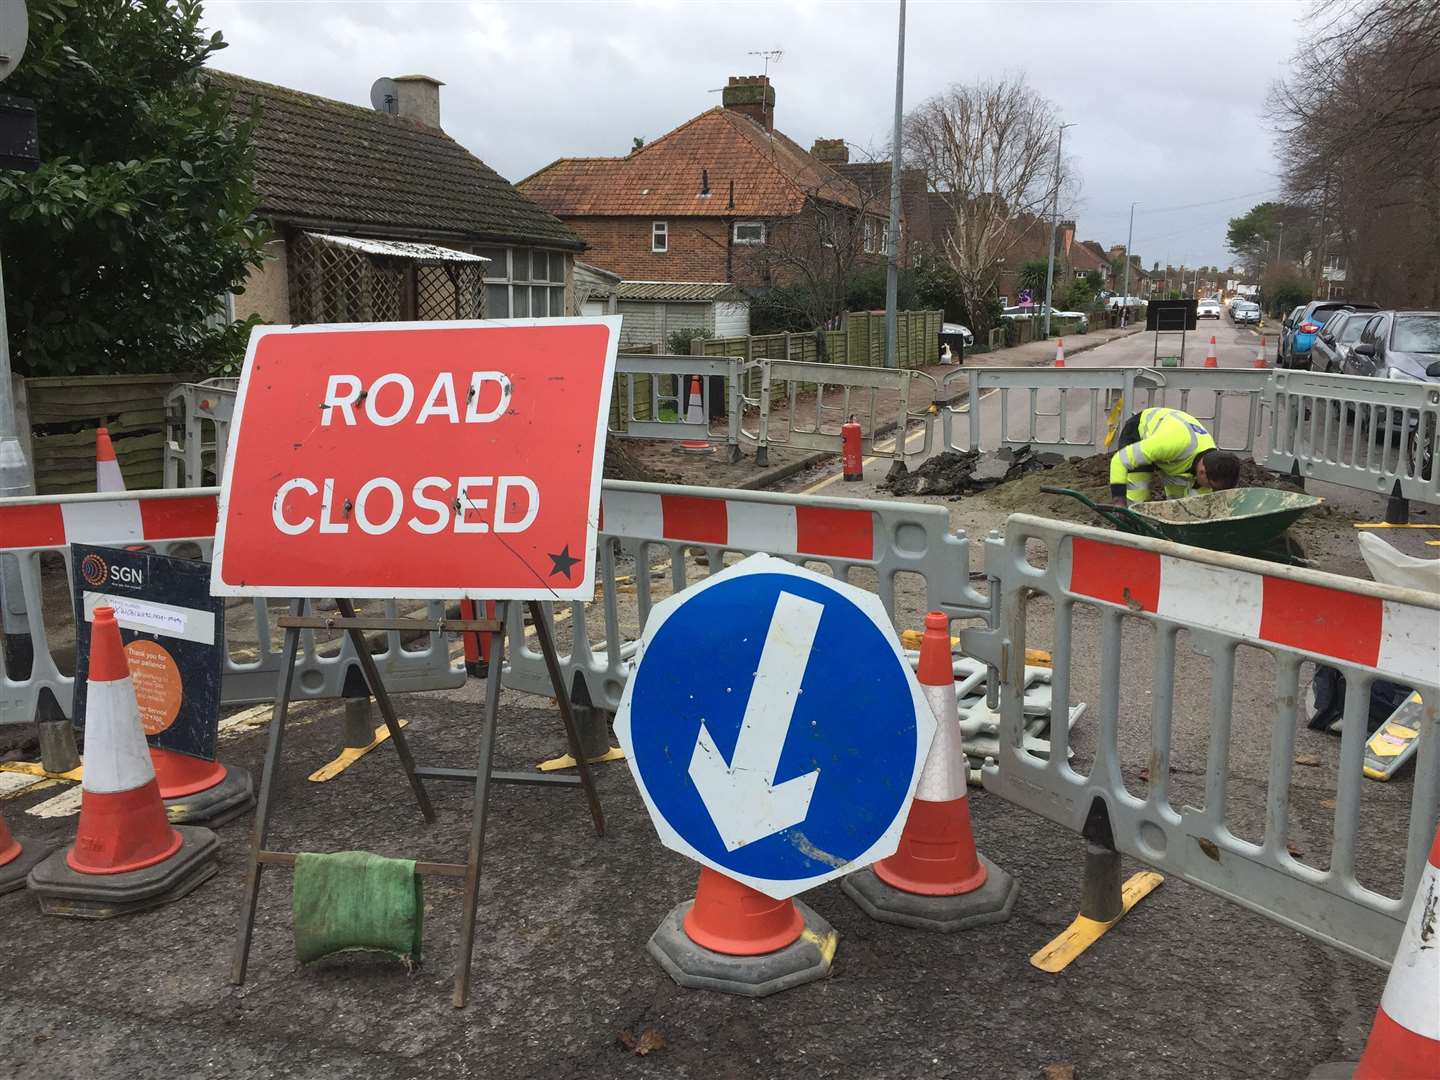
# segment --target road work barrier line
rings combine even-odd
[[[45,609],[42,558],[58,557],[62,562],[67,594],[73,606],[73,573],[69,545],[76,542],[116,547],[142,543],[163,555],[209,558],[216,524],[218,488],[208,488],[0,498],[0,615],[10,647],[0,651],[0,725],[30,723],[41,714],[71,716],[75,680],[62,672],[51,648],[52,629]],[[252,601],[254,629],[242,634],[233,608],[229,614],[221,687],[222,705],[271,701],[282,654],[273,644],[271,612],[263,598]],[[421,648],[408,647],[398,630],[383,635],[384,650],[372,655],[393,692],[463,686],[464,663],[451,663],[445,634],[423,635]],[[348,637],[322,647],[312,630],[302,634],[303,651],[296,670],[295,693],[301,699],[339,697],[349,668],[359,663]],[[437,601],[427,606],[428,618],[443,618],[445,605]],[[399,614],[394,602],[383,603],[387,617]]]
[[[1384,966],[1393,957],[1434,829],[1440,781],[1440,596],[1024,515],[1013,515],[1002,538],[987,539],[984,556],[994,610],[992,630],[962,629],[963,649],[998,671],[1000,716],[998,757],[981,770],[985,788],[1102,844],[1216,893],[1304,934]],[[1406,836],[1404,872],[1376,887],[1361,884],[1356,874],[1363,761],[1371,687],[1379,679],[1419,691],[1424,703]],[[1346,683],[1328,868],[1323,869],[1292,853],[1289,813],[1302,665],[1322,662],[1338,669]],[[1240,816],[1257,811],[1231,805],[1236,655],[1244,647],[1245,662],[1273,666],[1273,707],[1268,717],[1269,759],[1263,786],[1263,826]],[[1176,675],[1181,640],[1209,663],[1208,737],[1202,796],[1171,797],[1172,725],[1199,719],[1177,715]],[[1072,635],[1078,608],[1099,625],[1101,689],[1093,764],[1084,776],[1069,765],[1069,731],[1063,720],[1071,699]],[[1053,653],[1050,752],[1044,759],[1024,747],[1024,650],[1031,632],[1047,637]],[[1144,794],[1133,793],[1121,769],[1120,706],[1127,672],[1145,688],[1151,743]]]

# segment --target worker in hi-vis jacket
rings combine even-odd
[[[1217,449],[1214,438],[1196,418],[1178,409],[1156,407],[1145,409],[1129,418],[1119,433],[1118,450],[1111,459],[1110,486],[1112,501],[1117,506],[1146,502],[1151,496],[1152,479],[1159,472],[1166,499],[1176,499],[1195,494],[1197,489],[1228,490],[1239,482],[1240,464],[1237,456]]]

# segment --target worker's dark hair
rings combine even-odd
[[[1202,456],[1208,481],[1214,490],[1228,490],[1237,486],[1240,475],[1240,460],[1235,454],[1217,450],[1208,450]]]

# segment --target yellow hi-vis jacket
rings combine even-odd
[[[1166,499],[1182,498],[1194,493],[1193,472],[1195,459],[1201,454],[1216,447],[1214,439],[1196,418],[1178,409],[1158,407],[1141,410],[1139,425],[1140,441],[1125,446],[1112,456],[1110,474],[1112,493],[1123,487],[1127,502],[1138,503],[1146,501],[1150,496],[1151,478],[1157,471],[1162,475]]]

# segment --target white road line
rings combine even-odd
[[[27,815],[43,818],[55,818],[72,816],[80,812],[83,793],[83,787],[77,784],[63,792],[26,810]]]

